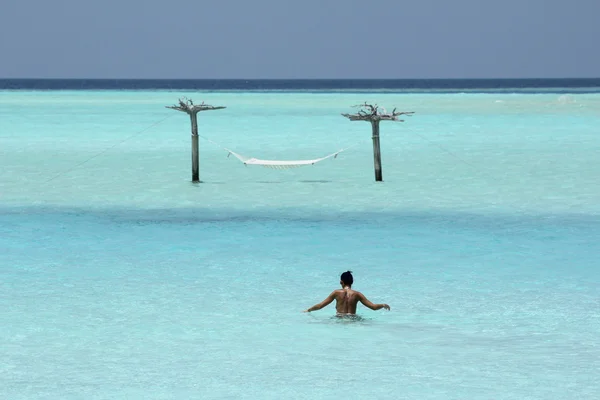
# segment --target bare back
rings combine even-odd
[[[335,292],[336,306],[336,310],[338,314],[356,314],[357,305],[360,300],[360,292],[358,292],[349,288],[337,290]]]
[[[342,289],[335,290],[323,301],[305,310],[307,312],[318,310],[326,306],[335,300],[336,300],[336,308],[337,314],[356,314],[357,304],[360,302],[367,307],[373,310],[378,310],[383,308],[388,310],[391,308],[386,304],[375,304],[368,300],[361,292],[353,290],[348,285]]]

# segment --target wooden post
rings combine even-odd
[[[197,183],[201,182],[199,178],[199,148],[197,114],[202,111],[223,109],[226,107],[220,106],[211,106],[203,103],[195,105],[191,99],[184,101],[184,99],[180,99],[178,105],[165,107],[168,108],[187,113],[190,117],[191,125],[192,149],[192,182]]]
[[[382,181],[382,169],[380,145],[380,134],[379,125],[380,121],[385,120],[401,122],[405,122],[403,120],[399,120],[397,116],[404,115],[411,115],[415,112],[397,112],[395,108],[390,114],[384,108],[381,114],[377,105],[373,105],[365,103],[354,107],[360,107],[360,110],[355,114],[341,114],[345,117],[352,121],[368,121],[371,123],[372,129],[373,151],[374,159],[375,181]]]
[[[192,182],[200,182],[199,177],[199,147],[197,119],[197,113],[190,113],[191,125],[191,129],[192,151]]]
[[[379,126],[379,120],[372,120],[371,123],[372,127],[372,131],[373,149],[374,160],[375,180],[378,181],[382,181],[382,168],[380,147]]]

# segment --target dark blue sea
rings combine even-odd
[[[0,79],[0,90],[187,90],[220,91],[338,91],[346,92],[363,91],[414,92],[446,92],[450,93],[463,92],[485,93],[493,92],[546,93],[595,93],[600,91],[600,78],[573,78],[539,79],[531,79]]]

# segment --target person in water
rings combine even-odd
[[[352,271],[348,271],[341,274],[340,282],[342,289],[335,290],[323,301],[305,310],[305,312],[311,312],[322,308],[330,304],[334,300],[336,300],[336,309],[338,315],[355,315],[358,302],[373,310],[379,310],[383,308],[390,311],[389,305],[385,304],[375,304],[370,301],[361,293],[352,289],[353,280]]]

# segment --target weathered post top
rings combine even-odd
[[[381,106],[382,111],[381,113],[378,105],[373,105],[366,103],[354,107],[360,107],[358,112],[354,114],[343,113],[342,115],[352,121],[369,121],[372,126],[373,151],[374,159],[375,181],[382,181],[382,169],[380,145],[379,126],[379,121],[395,121],[402,122],[404,121],[397,118],[401,115],[411,115],[415,112],[397,112],[395,107],[391,113],[389,113]]]
[[[365,102],[365,103],[358,105],[353,107],[360,107],[360,109],[357,113],[351,114],[343,113],[342,115],[352,121],[378,121],[385,120],[403,122],[405,121],[398,119],[398,116],[403,115],[411,115],[415,112],[402,112],[396,111],[396,108],[393,109],[392,113],[388,113],[386,109],[382,107],[381,108],[383,112],[380,112],[380,108],[377,104],[373,105],[369,104]]]
[[[183,98],[179,100],[179,104],[172,106],[166,106],[166,108],[173,109],[179,111],[184,112],[191,115],[196,114],[201,111],[213,110],[224,109],[224,106],[213,106],[206,104],[203,102],[200,104],[193,104],[193,101],[191,99]]]

